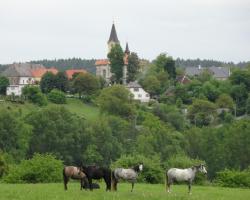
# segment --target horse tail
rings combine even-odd
[[[65,190],[67,190],[67,186],[68,178],[66,175],[65,170],[66,170],[64,166],[63,173],[64,187]]]
[[[165,188],[167,192],[168,190],[168,178],[167,171],[166,171],[164,179],[165,181]]]

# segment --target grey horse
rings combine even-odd
[[[201,165],[191,167],[189,168],[183,169],[173,168],[169,169],[166,173],[166,184],[167,182],[166,189],[169,193],[170,192],[170,188],[171,184],[173,184],[174,181],[179,182],[184,181],[188,182],[189,195],[190,193],[191,195],[191,186],[193,181],[195,177],[197,172],[201,172],[202,173],[207,174],[207,171],[204,165],[203,164],[199,164]]]
[[[134,186],[134,182],[135,184],[139,171],[140,173],[143,169],[143,164],[139,164],[132,168],[127,169],[121,168],[116,168],[112,173],[112,185],[114,190],[117,191],[117,183],[118,183],[120,179],[126,180],[132,183],[132,187],[131,191],[132,193]]]

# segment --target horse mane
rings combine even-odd
[[[139,166],[140,165],[137,165],[132,168],[132,169],[137,172],[139,172],[140,171]]]

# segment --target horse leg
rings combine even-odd
[[[67,177],[64,177],[64,189],[67,190],[67,184],[69,180]]]
[[[134,182],[132,182],[132,187],[131,192],[133,192],[134,184]]]
[[[90,178],[88,179],[89,185],[89,187],[91,191],[93,190],[92,183],[92,178]]]
[[[104,176],[104,180],[106,184],[106,191],[109,191],[107,190],[111,191],[111,175],[107,175],[109,176]]]
[[[191,194],[191,186],[192,182],[189,182],[188,184],[189,194]]]

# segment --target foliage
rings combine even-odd
[[[250,70],[237,70],[233,72],[230,77],[230,81],[231,81],[233,85],[239,85],[244,84],[247,90],[250,91]]]
[[[35,154],[32,159],[28,160],[22,160],[20,164],[18,165],[11,166],[8,174],[4,177],[4,181],[8,183],[45,183],[58,182],[62,180],[62,174],[63,164],[61,160],[57,160],[54,155],[47,154],[41,155],[43,154]]]
[[[111,50],[108,55],[108,56],[110,63],[111,71],[114,75],[113,74],[112,80],[116,83],[120,83],[123,75],[123,70],[124,62],[123,57],[124,59],[124,54],[122,49],[120,45],[119,44],[115,44],[111,49]]]
[[[81,97],[82,94],[87,95],[91,95],[95,93],[100,87],[100,83],[98,78],[97,78],[93,75],[89,73],[84,73],[86,74],[80,73],[74,78],[73,83],[73,87],[75,91],[79,93],[79,97]]]
[[[82,156],[87,146],[92,142],[90,137],[85,130],[85,124],[84,120],[71,113],[63,107],[57,106],[52,106],[30,113],[26,118],[26,122],[33,127],[33,135],[31,138],[29,145],[29,151],[28,155],[31,156],[36,152],[41,153],[51,153],[59,158],[63,160],[68,164],[76,163],[80,163],[82,159]]]
[[[164,53],[161,53],[161,54],[157,56],[156,60],[154,62],[158,71],[162,71],[162,70],[166,72],[167,72],[171,79],[175,79],[176,77],[176,73],[175,62],[172,57],[168,56]]]
[[[25,86],[22,90],[22,94],[31,102],[40,106],[44,106],[48,104],[47,99],[45,95],[41,93],[41,92],[39,88],[40,87],[34,86]]]
[[[204,100],[202,100],[196,99],[190,107],[189,105],[188,112],[188,116],[186,116],[190,119],[191,123],[195,124],[197,126],[206,126],[212,123],[216,113],[216,106],[211,102]]]
[[[250,170],[249,168],[247,169],[242,171],[236,170],[229,170],[227,169],[216,173],[215,183],[219,185],[219,186],[228,187],[245,187],[250,188]]]
[[[0,179],[6,172],[7,174],[8,169],[8,165],[4,156],[3,152],[0,150]]]
[[[156,76],[150,75],[147,76],[140,82],[145,90],[151,94],[149,95],[156,95],[160,93],[161,89],[161,84],[159,80],[158,80]]]
[[[136,53],[132,52],[128,57],[128,76],[127,80],[128,82],[133,81],[137,80],[136,79],[136,76],[139,70],[140,65],[138,55]]]
[[[157,116],[163,121],[167,123],[169,123],[178,130],[183,130],[185,125],[184,117],[183,116],[177,108],[173,106],[171,106],[164,104],[155,104],[153,107],[153,113]]]
[[[67,92],[69,84],[68,78],[67,77],[65,73],[63,72],[59,72],[55,75],[54,79],[55,83],[54,81],[54,88],[58,88],[56,89],[60,90],[64,92]]]
[[[9,85],[9,79],[8,78],[4,76],[0,76],[0,94],[5,95],[6,93],[6,89]]]
[[[143,170],[139,175],[138,180],[139,182],[156,183],[163,183],[163,169],[161,168],[160,161],[159,157],[155,156],[156,157],[146,157],[142,155],[124,155],[120,157],[116,162],[112,163],[111,168],[113,169],[122,167],[125,168],[130,168],[135,166],[141,163],[143,163]]]
[[[245,85],[243,84],[239,85],[233,85],[233,88],[232,86],[230,94],[233,99],[234,99],[236,106],[237,115],[241,115],[245,113],[245,109],[246,101],[248,97],[248,93]]]
[[[135,107],[133,103],[131,94],[124,86],[120,85],[113,85],[112,87],[104,88],[98,98],[98,103],[100,107],[101,112],[106,112],[110,114],[121,116],[124,118],[133,118],[135,115]]]
[[[51,72],[46,72],[48,73],[45,73],[41,79],[40,84],[41,91],[44,93],[48,93],[53,89],[55,88],[55,79],[56,79],[55,75]]]
[[[66,98],[65,94],[61,91],[56,89],[53,89],[48,95],[48,99],[52,102],[58,104],[65,104],[66,102]]]
[[[234,102],[232,98],[227,94],[221,94],[216,101],[216,105],[220,108],[227,108],[232,110],[234,107]]]
[[[16,160],[20,160],[25,157],[25,155],[27,151],[30,138],[31,134],[31,127],[26,124],[18,117],[17,118],[17,113],[4,109],[0,109],[0,148],[3,152],[7,152],[14,156]]]

